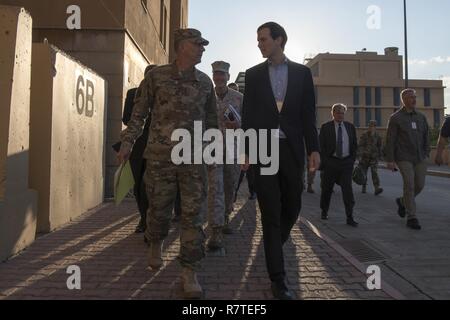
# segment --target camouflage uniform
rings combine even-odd
[[[225,207],[224,184],[224,172],[223,165],[209,165],[208,168],[208,215],[207,219],[209,228],[216,228],[223,227],[225,220],[224,221],[225,213]]]
[[[179,143],[171,141],[172,132],[177,129],[186,129],[194,138],[194,121],[199,121],[203,123],[203,130],[218,127],[217,119],[216,100],[211,79],[205,74],[194,68],[190,71],[179,72],[175,63],[155,68],[145,78],[137,91],[132,118],[127,129],[123,131],[121,136],[123,144],[122,148],[130,148],[142,132],[143,125],[151,109],[152,117],[149,138],[144,156],[147,160],[147,169],[145,175],[148,196],[151,200],[147,218],[147,238],[151,241],[161,241],[168,235],[174,202],[177,192],[177,181],[180,187],[182,208],[181,241],[179,261],[183,267],[197,271],[200,267],[200,262],[204,256],[204,242],[203,219],[206,208],[207,186],[207,170],[206,165],[192,165],[184,164],[177,166],[171,160],[172,148]]]
[[[211,227],[222,227],[228,223],[228,218],[233,209],[234,197],[240,173],[240,165],[234,164],[226,164],[227,155],[226,154],[226,141],[225,112],[229,109],[229,105],[233,106],[237,113],[241,115],[243,96],[241,93],[228,87],[226,95],[222,99],[216,96],[219,127],[224,137],[224,165],[218,165],[210,166],[209,171],[210,185],[208,197],[208,214],[208,222]],[[219,71],[229,74],[230,65],[223,61],[217,61],[212,64],[213,72]],[[233,159],[237,160],[237,147]]]
[[[373,135],[369,130],[361,136],[358,148],[358,153],[359,163],[362,168],[367,176],[368,169],[371,169],[373,184],[376,190],[380,185],[380,181],[377,170],[378,161],[382,156],[382,139],[380,135],[376,131]]]
[[[225,157],[225,163],[223,167],[224,188],[225,204],[225,223],[227,224],[229,220],[229,217],[233,210],[234,198],[236,188],[238,183],[241,170],[239,164],[237,164],[237,148],[235,148],[234,152],[234,156],[235,164],[226,164],[226,159],[227,155],[225,154],[226,150],[224,151]],[[242,109],[243,95],[239,92],[229,88],[227,93],[223,99],[217,98],[218,108],[218,112],[219,118],[224,115],[227,110],[229,105],[233,106],[236,111],[241,115],[242,113]],[[226,139],[224,139],[225,145],[226,147]],[[225,138],[225,132],[224,135]]]

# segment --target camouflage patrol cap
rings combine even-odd
[[[209,43],[209,41],[203,38],[201,32],[195,29],[179,29],[174,32],[174,38],[175,44],[177,44],[184,40],[188,40],[193,39],[196,43],[201,44],[206,47]]]
[[[213,72],[222,72],[229,73],[230,65],[229,63],[222,61],[217,61],[213,63],[212,64]]]

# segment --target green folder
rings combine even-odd
[[[135,183],[131,169],[129,161],[124,162],[118,169],[115,174],[114,183],[114,197],[116,206],[120,205],[129,192],[134,186]]]

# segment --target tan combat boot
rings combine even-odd
[[[163,242],[161,241],[153,241],[149,243],[148,254],[148,264],[150,268],[154,270],[158,270],[162,267],[163,263],[162,257],[162,248]]]
[[[203,291],[202,288],[199,283],[197,277],[196,272],[188,268],[183,268],[182,273],[182,283],[184,294],[185,299],[201,299],[203,295]]]
[[[211,250],[218,250],[223,248],[223,234],[222,227],[214,227],[212,230],[212,234],[208,242],[208,248]]]

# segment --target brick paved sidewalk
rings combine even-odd
[[[84,215],[62,229],[40,238],[27,250],[13,259],[0,265],[0,299],[181,299],[179,275],[180,268],[176,260],[179,246],[177,225],[173,227],[164,247],[165,267],[155,274],[146,268],[146,246],[141,235],[133,234],[139,217],[134,202],[128,201],[119,207],[108,204]],[[206,258],[199,279],[206,292],[206,299],[228,299],[263,300],[271,299],[270,284],[265,268],[261,228],[254,201],[249,201],[241,194],[231,224],[237,231],[234,235],[226,236],[227,258]],[[369,291],[365,288],[366,276],[359,271],[342,256],[301,222],[293,230],[291,241],[285,247],[286,265],[290,285],[298,299],[392,299],[383,291]],[[69,276],[66,271],[71,264],[81,267],[81,291],[71,291],[67,289],[66,282]]]

